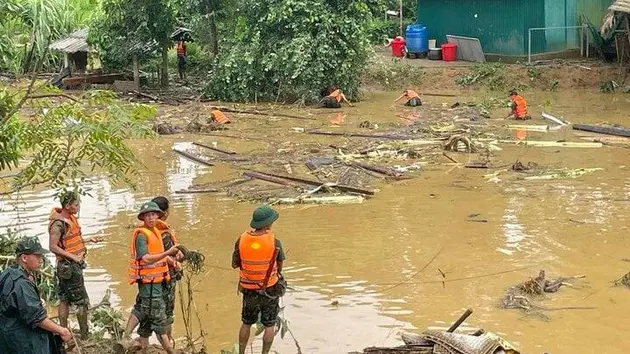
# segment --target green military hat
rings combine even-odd
[[[155,202],[150,201],[143,204],[142,205],[138,215],[138,219],[142,220],[142,215],[149,212],[156,212],[162,216],[164,215],[164,213]]]
[[[279,213],[272,208],[272,207],[268,205],[264,205],[255,209],[253,213],[252,221],[251,221],[249,226],[255,229],[260,229],[270,225],[274,222],[279,218]]]
[[[16,248],[16,255],[29,254],[36,254],[41,255],[47,253],[49,253],[48,250],[44,249],[41,245],[37,237],[24,237],[18,241]]]

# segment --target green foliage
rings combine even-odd
[[[0,3],[0,53],[0,68],[15,73],[26,73],[34,67],[35,63],[34,58],[41,58],[47,49],[49,43],[85,25],[89,19],[92,10],[97,0],[5,0]],[[44,61],[44,65],[49,67],[59,62],[61,57],[58,53],[48,53]]]
[[[419,85],[425,73],[420,68],[410,65],[399,59],[393,58],[385,58],[378,56],[373,56],[366,67],[362,75],[362,83],[366,85],[376,85],[389,90],[399,89],[409,85]]]
[[[203,70],[211,67],[212,61],[211,59],[212,55],[208,51],[207,47],[195,42],[186,43],[187,57],[187,71]],[[177,67],[177,55],[175,51],[171,50],[168,57],[169,67]]]
[[[583,23],[587,24],[596,48],[604,60],[609,61],[613,61],[615,54],[616,56],[613,46],[616,36],[616,30],[622,29],[625,19],[625,13],[616,13],[614,16],[614,24],[603,33],[600,30],[600,28],[594,25],[587,16],[583,15]]]
[[[214,71],[206,88],[206,95],[215,99],[234,101],[272,100],[281,99],[287,101],[314,102],[318,100],[322,89],[330,85],[338,85],[351,98],[359,98],[359,75],[368,58],[369,44],[365,29],[371,16],[365,2],[358,0],[328,1],[306,0],[274,0],[266,1],[244,0],[241,12],[236,20],[235,34],[228,48],[222,50],[216,60]]]
[[[43,257],[43,264],[39,271],[33,275],[36,284],[42,298],[45,301],[51,304],[55,304],[58,300],[56,291],[57,279],[54,275],[55,273],[55,268],[47,258]],[[0,272],[7,267],[12,266],[16,264],[15,257],[15,250],[18,242],[22,237],[16,233],[15,230],[7,229],[6,233],[0,235],[0,263]]]
[[[125,319],[123,313],[114,309],[109,306],[104,306],[92,311],[90,319],[92,326],[98,329],[96,336],[101,339],[106,333],[116,340],[120,340],[124,333],[124,329]]]
[[[605,93],[614,93],[619,86],[619,85],[616,81],[612,80],[608,80],[603,82],[600,84],[600,92]]]
[[[463,74],[455,79],[455,83],[464,87],[481,86],[493,91],[506,91],[511,89],[520,90],[526,87],[517,76],[510,73],[507,66],[501,63],[482,63],[474,66],[469,73]],[[533,74],[538,74],[534,70]]]
[[[29,153],[29,162],[21,168],[14,178],[12,191],[19,190],[25,187],[43,184],[56,189],[62,189],[69,185],[73,185],[93,171],[105,172],[113,181],[132,184],[130,177],[134,172],[138,163],[132,150],[127,146],[126,139],[151,137],[154,133],[145,125],[146,121],[156,113],[155,108],[145,105],[122,106],[114,102],[115,95],[108,91],[88,91],[79,103],[69,102],[53,105],[46,100],[38,100],[41,108],[34,118],[27,120],[19,119],[16,115],[6,118],[0,127],[0,144],[8,147],[5,152],[0,153],[0,170],[16,166],[25,153]]]
[[[398,20],[375,19],[369,23],[368,30],[368,34],[371,44],[383,44],[389,38],[394,38],[400,35],[400,24]],[[408,25],[413,23],[407,20],[403,24],[403,31],[405,31]]]
[[[103,67],[108,70],[118,70],[128,67],[132,60],[132,56],[137,56],[139,60],[145,60],[154,56],[157,49],[165,50],[173,46],[173,42],[169,38],[175,25],[174,9],[170,1],[166,0],[103,0],[100,10],[91,22],[88,38],[88,43],[92,45],[98,50]]]

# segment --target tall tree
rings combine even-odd
[[[168,86],[168,59],[167,54],[169,49],[173,44],[170,37],[175,25],[174,8],[169,0],[103,0],[100,13],[93,21],[88,38],[89,42],[97,47],[105,65],[111,68],[118,68],[129,65],[134,57],[141,59],[149,57],[153,52],[158,51],[162,58],[161,73],[161,82],[163,86]]]
[[[361,71],[365,65],[370,47],[365,29],[372,16],[365,0],[243,0],[242,9],[234,21],[237,25],[231,43],[220,51],[206,93],[213,98],[235,101],[271,100],[280,99],[290,101],[311,102],[317,100],[321,90],[328,85],[340,85],[346,93],[358,98]]]

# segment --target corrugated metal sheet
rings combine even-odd
[[[573,26],[581,24],[580,17],[584,14],[594,23],[601,23],[606,9],[614,0],[451,0],[418,0],[417,18],[419,23],[427,25],[429,37],[441,43],[446,42],[446,34],[478,38],[485,54],[514,55],[518,56],[528,54],[528,33],[530,28]],[[532,31],[532,53],[541,53],[559,51],[579,47],[579,29],[557,29],[559,30]],[[618,0],[619,6],[624,6],[630,13],[630,0]]]
[[[541,7],[542,0],[472,0],[468,1],[454,0],[418,0],[418,12],[417,16],[418,22],[427,25],[430,39],[435,39],[440,43],[446,42],[446,34],[478,38],[485,54],[520,55],[526,54],[526,18],[539,18],[543,16],[543,10],[537,8]]]
[[[85,28],[72,33],[68,37],[61,39],[57,40],[50,44],[49,48],[52,50],[58,50],[67,53],[73,53],[85,51],[89,51],[89,47],[86,41],[88,30],[89,29]]]

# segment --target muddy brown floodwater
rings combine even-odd
[[[629,265],[621,260],[630,256],[629,218],[630,214],[630,149],[606,146],[599,148],[544,148],[502,145],[504,151],[496,152],[494,159],[510,163],[517,159],[555,167],[599,167],[605,170],[573,179],[538,181],[487,181],[488,170],[474,170],[436,164],[428,166],[416,179],[378,186],[381,190],[373,199],[358,205],[306,206],[279,206],[281,217],[273,229],[284,244],[287,255],[285,275],[293,288],[283,300],[286,317],[304,353],[342,353],[370,346],[398,345],[399,332],[446,326],[468,307],[475,311],[468,324],[498,333],[527,353],[627,353],[629,343],[625,331],[630,325],[630,291],[612,287],[610,282],[628,271]],[[328,127],[333,116],[317,111],[314,121],[272,120],[256,117],[235,119],[230,132],[260,137],[267,141],[250,141],[206,136],[180,135],[133,143],[147,169],[141,173],[137,191],[114,187],[98,176],[93,176],[93,196],[83,200],[80,218],[85,235],[103,234],[108,242],[90,250],[86,282],[93,302],[98,301],[107,288],[113,288],[115,305],[127,311],[133,304],[136,288],[126,283],[127,247],[138,204],[156,195],[168,195],[174,203],[170,221],[185,246],[203,252],[209,265],[228,268],[235,239],[247,227],[254,205],[211,194],[174,194],[201,181],[215,181],[236,177],[242,172],[224,164],[205,168],[171,153],[173,145],[185,146],[192,141],[214,142],[239,152],[277,148],[284,141],[333,143],[344,141],[344,137],[324,137],[292,132],[291,127]],[[195,294],[211,353],[235,343],[240,320],[240,299],[236,292],[237,273],[212,268],[200,281]],[[609,122],[630,126],[630,96],[600,94],[591,90],[559,93],[540,92],[527,94],[533,116],[538,117],[543,109],[572,122],[591,123]],[[586,279],[550,295],[542,304],[547,307],[594,306],[594,310],[550,311],[548,322],[515,310],[499,309],[499,301],[508,287],[537,274],[542,268],[551,276],[585,274]],[[46,219],[52,203],[52,191],[22,192],[17,210],[7,200],[0,219],[26,233],[38,233],[47,244]],[[344,125],[355,127],[365,119],[386,127],[402,125],[391,103],[399,92],[371,93],[355,108],[344,108]],[[529,133],[533,140],[576,139],[569,130],[557,133]],[[275,341],[274,348],[282,354],[297,352],[290,338]],[[427,97],[420,112],[457,100]],[[513,270],[504,274],[442,283],[438,267],[451,280]],[[435,261],[408,283],[391,288],[419,270],[441,249]],[[199,108],[179,106],[179,114],[192,114]],[[488,223],[467,222],[473,212]],[[183,335],[181,320],[176,319],[176,335]],[[462,92],[462,97],[482,94]]]

